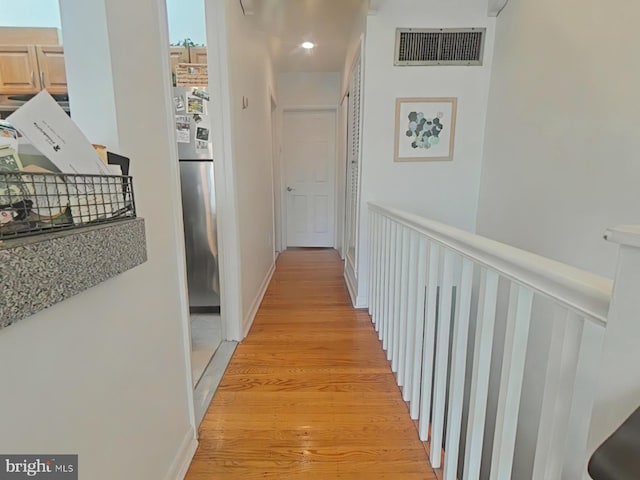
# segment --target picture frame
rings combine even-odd
[[[396,98],[395,154],[394,162],[435,161],[452,161],[454,153],[455,130],[457,110],[457,97],[431,97],[427,98]]]

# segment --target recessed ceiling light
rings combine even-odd
[[[312,42],[306,41],[301,44],[302,49],[303,48],[309,50],[314,48],[315,46],[316,45]]]

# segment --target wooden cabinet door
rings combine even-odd
[[[189,63],[189,56],[188,49],[183,47],[170,47],[170,62],[171,72],[175,74],[175,68],[178,63]]]
[[[207,47],[190,47],[190,63],[195,64],[208,64],[207,57]]]
[[[36,47],[37,56],[40,73],[40,84],[42,89],[46,89],[50,94],[63,94],[67,93],[67,82],[64,58],[64,51],[62,46],[47,46],[41,45]]]
[[[35,46],[19,45],[0,45],[0,94],[28,94],[40,92],[40,82],[38,76],[38,67]]]

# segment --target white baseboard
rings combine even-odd
[[[355,308],[357,296],[356,291],[357,285],[357,281],[352,271],[348,262],[345,262],[344,275],[345,281],[352,303]]]
[[[192,461],[198,446],[198,441],[193,430],[191,428],[187,433],[175,457],[165,478],[165,480],[184,480]]]
[[[348,261],[345,263],[344,276],[348,291],[354,308],[359,309],[368,308],[368,301],[366,297],[357,295],[357,280],[350,265]]]
[[[253,324],[256,315],[275,271],[275,261],[271,266],[267,274],[264,279],[247,315],[244,320],[243,325],[243,333],[242,338],[244,339],[247,335],[250,329]]]
[[[354,306],[355,309],[368,309],[368,301],[367,297],[363,296],[357,296],[356,299]]]

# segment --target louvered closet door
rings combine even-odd
[[[355,270],[357,263],[357,256],[356,252],[358,232],[357,228],[360,192],[360,153],[361,111],[361,61],[359,55],[354,62],[350,77],[348,125],[348,160],[347,171],[345,228],[347,244],[346,256]]]
[[[331,111],[285,111],[283,115],[283,156],[285,168],[287,205],[287,246],[296,247],[332,247],[334,243],[335,217],[335,144],[336,126],[335,113]]]

